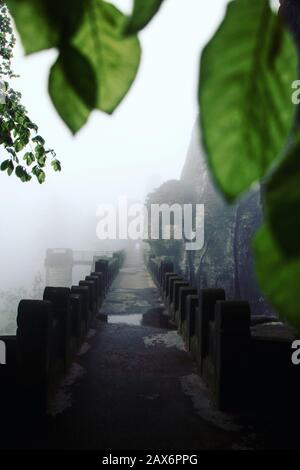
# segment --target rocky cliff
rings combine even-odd
[[[261,223],[262,213],[259,187],[255,188],[236,203],[232,205],[227,204],[214,185],[211,175],[206,163],[197,124],[194,129],[185,165],[182,172],[181,181],[184,186],[194,190],[197,202],[205,205],[205,242],[202,250],[188,253],[183,250],[180,262],[181,269],[198,288],[212,288],[217,287],[224,288],[228,299],[238,299],[249,300],[253,315],[274,313],[263,297],[259,289],[255,278],[252,253],[251,252],[251,239]]]

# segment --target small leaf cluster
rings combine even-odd
[[[14,174],[18,178],[23,182],[29,182],[34,176],[40,184],[44,183],[46,176],[45,170],[48,158],[50,156],[52,168],[56,171],[61,171],[60,163],[56,158],[54,150],[45,148],[45,140],[38,134],[38,127],[29,117],[26,109],[21,102],[22,97],[20,93],[14,90],[10,85],[8,80],[16,77],[12,69],[11,64],[15,42],[11,21],[8,10],[5,4],[1,0],[0,5],[0,72],[1,92],[0,115],[0,144],[6,152],[7,158],[3,160],[0,166],[0,170],[10,176]]]

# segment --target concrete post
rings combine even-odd
[[[171,279],[181,279],[181,277],[174,273],[171,274],[167,273],[166,272],[165,279],[165,290],[163,299],[167,306],[168,304],[171,291]]]
[[[83,340],[86,335],[88,331],[89,322],[90,314],[90,292],[89,287],[85,286],[72,286],[71,291],[72,294],[80,295],[82,299],[82,316],[84,328],[83,336]]]
[[[165,298],[167,287],[168,281],[170,276],[174,276],[174,272],[165,272],[162,284],[161,293],[163,299]]]
[[[72,356],[74,356],[76,352],[79,348],[83,341],[85,336],[85,321],[83,313],[83,297],[79,294],[71,293],[70,299],[71,305],[71,326],[72,348]]]
[[[88,324],[88,328],[89,330],[92,321],[96,312],[97,298],[97,294],[96,289],[95,282],[91,281],[80,281],[78,286],[88,287],[89,289],[89,313]]]
[[[235,302],[218,301],[216,304],[216,309],[215,332],[216,336],[215,371],[215,401],[218,408],[223,411],[239,409],[245,398],[247,390],[247,374],[249,370],[250,346],[250,307],[248,302],[237,301]]]
[[[173,276],[169,278],[168,288],[167,290],[166,305],[168,309],[168,311],[171,310],[171,306],[173,302],[174,288],[174,283],[178,281],[184,281],[182,277],[178,275],[174,275],[174,278]]]
[[[204,366],[205,358],[207,357],[209,348],[209,323],[214,322],[215,318],[215,306],[217,301],[225,300],[225,291],[222,289],[202,289],[199,294],[199,314],[196,320],[196,333],[198,340],[198,347],[197,362],[199,366],[201,375],[204,373]]]
[[[173,262],[169,261],[161,261],[160,268],[160,278],[159,280],[160,286],[162,289],[165,273],[170,272],[174,272],[174,266]]]
[[[189,287],[189,283],[187,281],[181,280],[176,280],[173,284],[173,288],[172,301],[170,304],[169,310],[171,318],[172,318],[177,325],[178,325],[178,323],[176,319],[176,312],[177,312],[179,308],[179,304],[180,296],[179,297],[181,287]]]
[[[38,413],[45,413],[53,387],[52,378],[52,358],[53,322],[52,303],[48,301],[21,300],[18,308],[17,325],[17,337],[16,350],[17,364],[19,379],[19,392],[23,407]]]
[[[186,302],[187,296],[192,295],[197,295],[197,289],[191,287],[191,286],[187,286],[185,287],[181,287],[179,290],[179,303],[178,308],[175,313],[175,321],[178,325],[178,329],[181,334],[183,334],[183,332],[186,327]]]
[[[57,363],[60,365],[62,359],[63,361],[64,373],[71,364],[72,356],[70,349],[71,337],[71,310],[70,299],[71,291],[69,288],[59,287],[46,287],[44,291],[43,300],[52,302],[53,307],[55,347]]]
[[[95,272],[104,274],[103,275],[104,281],[105,294],[108,291],[109,285],[108,263],[108,260],[97,260],[95,264]]]
[[[94,276],[90,275],[91,276],[86,276],[85,280],[94,282],[96,291],[96,302],[97,306],[96,308],[98,313],[100,306],[101,302],[100,297],[100,282],[98,276]]]
[[[100,298],[100,308],[102,304],[105,297],[104,279],[104,277],[103,273],[96,272],[92,272],[91,275],[91,276],[95,276],[98,277],[99,282]]]
[[[199,305],[199,298],[198,294],[194,295],[188,295],[186,298],[186,320],[183,325],[183,335],[188,351],[194,352],[192,346],[195,341],[196,337],[196,315],[198,314],[197,310]]]

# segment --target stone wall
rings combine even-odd
[[[182,172],[181,181],[183,185],[194,190],[197,202],[205,205],[205,243],[202,250],[188,253],[183,250],[180,262],[181,271],[190,281],[196,287],[200,289],[207,288],[225,288],[227,299],[242,299],[250,302],[252,314],[256,315],[274,313],[261,294],[255,279],[253,259],[251,252],[251,239],[261,224],[262,213],[259,187],[255,188],[236,203],[232,205],[226,203],[214,184],[212,177],[206,163],[197,124],[195,126],[185,165]]]

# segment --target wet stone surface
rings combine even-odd
[[[108,323],[99,321],[94,333],[83,346],[72,369],[69,380],[65,381],[58,393],[49,415],[46,446],[53,448],[80,449],[205,449],[228,448],[245,445],[243,434],[234,417],[224,416],[211,408],[206,389],[195,372],[191,357],[185,350],[181,337],[169,322],[157,289],[142,262],[134,266],[125,266],[114,283],[101,309],[101,313],[108,316]]]
[[[58,391],[50,409],[47,420],[32,426],[32,432],[26,432],[20,427],[22,447],[61,449],[101,449],[156,450],[247,449],[257,447],[257,438],[251,426],[242,424],[240,417],[220,413],[212,407],[206,387],[196,373],[193,361],[176,330],[169,323],[156,287],[142,263],[138,262],[122,269],[103,305],[99,319],[108,317],[108,322],[99,320],[88,336],[75,360],[70,372]]]

